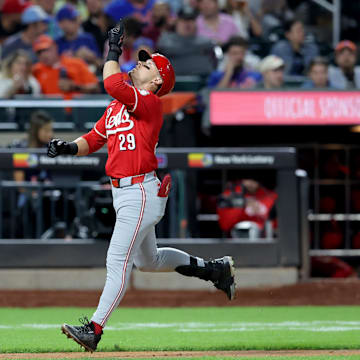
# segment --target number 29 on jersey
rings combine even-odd
[[[131,150],[135,150],[136,146],[135,136],[133,133],[129,133],[127,134],[119,134],[119,150],[122,151]]]

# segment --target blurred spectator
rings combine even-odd
[[[189,1],[187,0],[156,0],[156,3],[160,2],[161,3],[165,2],[165,3],[169,4],[171,11],[173,14],[177,14],[182,8],[184,6],[188,6],[187,2]]]
[[[150,23],[151,19],[151,11],[155,3],[155,0],[113,0],[107,5],[106,5],[104,10],[107,15],[112,18],[114,22],[118,22],[121,19],[127,17],[134,17],[139,21],[144,24]]]
[[[123,73],[127,73],[131,70],[137,65],[138,61],[138,52],[143,49],[147,51],[149,53],[153,53],[154,51],[154,44],[152,40],[145,37],[140,37],[134,41],[132,52],[132,56],[131,60],[121,65],[121,70]]]
[[[344,159],[340,152],[332,151],[328,153],[327,152],[327,156],[323,158],[319,165],[321,166],[320,170],[320,174],[322,178],[333,179],[343,179],[346,175],[350,173],[350,169],[344,163]]]
[[[83,21],[87,20],[89,14],[88,11],[87,5],[86,5],[84,0],[56,0],[54,12],[56,13],[62,8],[66,5],[69,5],[75,7],[78,12],[81,19],[81,21]]]
[[[218,4],[216,0],[198,0],[199,6],[200,14],[197,19],[197,34],[201,36],[205,37],[221,45],[227,42],[233,36],[237,35],[239,31],[231,15],[220,13]]]
[[[0,98],[11,98],[18,94],[27,94],[37,95],[41,94],[39,82],[32,76],[31,72],[32,62],[27,52],[23,50],[16,50],[6,58],[4,60],[2,64],[2,71],[0,77]]]
[[[104,5],[102,0],[87,0],[86,2],[89,12],[89,17],[82,25],[83,30],[88,33],[92,34],[96,41],[98,49],[103,53],[104,47],[105,42],[107,38],[107,33],[111,28],[113,24],[109,17],[105,15],[104,10],[103,12]]]
[[[238,29],[238,34],[242,37],[247,40],[249,39],[250,35],[257,37],[261,36],[262,32],[262,28],[260,23],[256,17],[253,13],[249,5],[248,0],[227,0],[226,9],[227,13],[232,16]]]
[[[263,37],[268,40],[274,40],[269,37],[276,35],[277,41],[282,32],[284,24],[289,21],[293,19],[294,15],[288,6],[286,0],[263,0],[261,7],[261,13],[260,17],[262,18],[261,24]]]
[[[337,66],[329,66],[329,77],[330,85],[335,88],[342,89],[360,89],[360,66],[356,66],[357,58],[356,52],[357,48],[353,42],[346,40],[343,41],[339,42],[335,49],[335,61]]]
[[[237,237],[258,238],[264,236],[265,224],[269,220],[271,211],[278,196],[274,191],[269,190],[264,187],[257,181],[253,179],[243,179],[243,180],[230,183],[220,197],[217,206],[217,213],[219,217],[219,225],[222,230],[226,232],[231,232],[233,237]]]
[[[48,27],[47,34],[54,39],[58,38],[62,35],[62,31],[57,23],[56,19],[54,17],[54,8],[56,0],[33,0],[34,3],[42,8],[48,15]]]
[[[279,57],[274,55],[269,55],[261,61],[260,66],[260,70],[262,74],[263,78],[263,82],[261,87],[268,90],[275,89],[281,89],[284,85],[284,69],[285,65],[283,60]]]
[[[31,5],[31,3],[26,1],[18,0],[5,0],[1,8],[0,17],[0,43],[2,43],[10,36],[18,32],[22,29],[21,26],[21,14],[27,7]]]
[[[347,277],[353,278],[357,276],[355,269],[344,261],[335,257],[325,256],[311,256],[311,277],[320,277],[343,278],[349,278]]]
[[[304,75],[304,71],[309,65],[312,59],[319,54],[317,45],[314,43],[305,43],[305,31],[302,22],[295,20],[285,23],[284,27],[286,39],[280,41],[273,46],[271,50],[271,53],[280,57],[285,61],[285,73],[288,75]]]
[[[55,95],[62,94],[65,98],[70,99],[74,94],[85,93],[95,93],[99,92],[99,86],[98,81],[94,74],[90,72],[86,63],[81,59],[63,56],[59,55],[56,43],[48,35],[42,35],[35,41],[33,48],[39,59],[38,63],[33,66],[33,74],[37,79],[41,85],[42,93],[48,95]]]
[[[144,29],[143,34],[146,37],[152,39],[156,44],[161,34],[165,31],[173,31],[175,24],[175,17],[172,16],[170,5],[166,1],[161,0],[156,2],[153,8],[151,18],[150,24]]]
[[[227,88],[254,88],[257,83],[261,81],[261,74],[255,71],[249,70],[244,67],[244,61],[247,48],[247,41],[240,37],[232,37],[225,47],[226,54],[225,57],[225,67],[224,71],[214,71],[210,76],[208,83],[208,87]]]
[[[326,225],[326,230],[322,233],[321,240],[320,239],[322,249],[334,249],[341,248],[343,244],[344,239],[343,230],[337,221],[333,220]]]
[[[171,32],[164,32],[161,36],[158,42],[158,47],[159,51],[168,57],[171,61],[175,71],[176,75],[202,75],[207,76],[214,70],[214,59],[213,52],[214,44],[209,40],[201,36],[197,35],[196,14],[191,8],[185,8],[179,12],[175,28],[175,33]]]
[[[31,116],[27,138],[12,143],[10,147],[23,148],[45,148],[47,144],[53,137],[52,119],[45,111],[35,111]],[[20,185],[18,188],[17,205],[17,211],[16,216],[19,224],[23,223],[21,218],[32,218],[38,215],[38,208],[39,194],[37,190],[26,188]],[[50,182],[52,177],[49,170],[29,168],[25,170],[15,170],[13,173],[14,180],[17,182],[29,181],[33,183],[42,182]],[[51,203],[49,196],[48,191],[43,191],[41,198],[44,217],[43,221],[46,228],[50,225]],[[36,237],[35,228],[30,221],[26,231],[22,225],[18,227],[16,237],[25,237],[27,236]]]
[[[26,8],[22,14],[21,19],[22,23],[24,26],[24,30],[12,36],[6,40],[3,46],[2,53],[2,58],[6,57],[15,50],[22,49],[29,52],[33,63],[36,61],[36,55],[32,50],[32,46],[34,42],[39,35],[44,34],[47,30],[47,26],[48,16],[43,9],[39,6],[31,6]]]
[[[37,110],[31,114],[29,125],[26,138],[14,141],[9,147],[26,148],[43,148],[47,147],[48,142],[53,138],[53,120],[50,115],[46,112],[42,110]],[[30,177],[24,177],[19,181],[27,180],[31,181],[39,179],[33,179]]]
[[[26,138],[14,141],[9,147],[24,148],[45,148],[47,144],[53,137],[53,121],[46,111],[39,110],[32,113]],[[26,181],[31,181],[33,182],[50,180],[49,172],[45,170],[37,170],[29,169],[25,171],[21,170],[14,170],[14,180],[19,182]],[[26,200],[18,198],[18,204],[22,203]],[[23,192],[22,188],[19,192]]]
[[[328,63],[326,59],[322,57],[315,57],[311,62],[309,66],[308,73],[308,80],[303,84],[302,88],[307,89],[324,89],[330,87],[328,76]]]
[[[78,12],[72,5],[66,5],[57,12],[56,17],[58,23],[64,34],[64,35],[56,40],[59,53],[65,55],[78,57],[94,67],[94,71],[102,66],[102,62],[101,55],[96,42],[92,34],[80,31],[80,21]]]

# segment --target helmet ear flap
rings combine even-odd
[[[173,68],[170,62],[166,57],[161,54],[157,53],[154,54],[152,54],[152,59],[155,63],[158,69],[163,82],[161,87],[157,94],[160,97],[167,94],[173,90],[175,83],[175,73]]]

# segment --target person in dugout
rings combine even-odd
[[[217,204],[217,212],[219,219],[219,227],[228,235],[235,238],[248,238],[251,240],[263,237],[272,237],[272,229],[276,227],[275,221],[269,219],[278,196],[275,192],[268,189],[261,185],[258,181],[249,178],[227,183],[227,187],[219,197]]]

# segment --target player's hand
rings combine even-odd
[[[67,154],[68,143],[65,141],[58,139],[53,139],[48,143],[48,147],[47,156],[53,158],[62,154]]]
[[[121,52],[121,48],[124,37],[124,24],[121,18],[120,20],[116,26],[109,31],[108,32],[109,46],[110,50]]]

